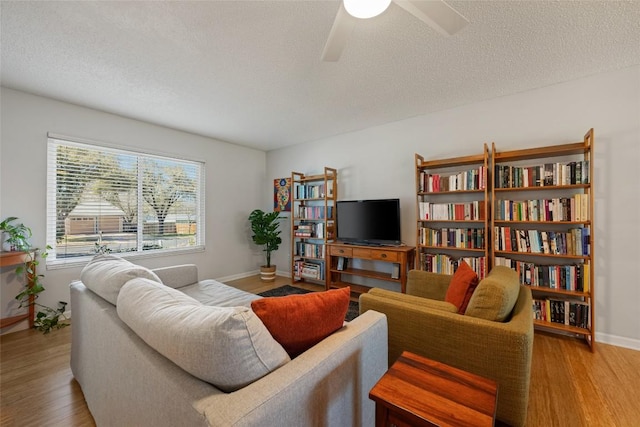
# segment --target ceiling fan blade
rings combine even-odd
[[[345,9],[342,0],[340,6],[322,54],[322,61],[333,62],[338,61],[345,47],[349,37],[356,23],[356,18],[352,17]]]
[[[394,0],[395,3],[442,34],[446,36],[454,34],[466,26],[469,22],[466,18],[442,0]]]

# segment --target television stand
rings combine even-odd
[[[339,288],[350,286],[352,291],[358,293],[367,293],[370,287],[352,283],[346,280],[350,277],[356,276],[398,283],[402,293],[406,293],[406,285],[408,270],[414,267],[415,255],[415,246],[376,246],[348,244],[343,242],[327,243],[328,261],[326,267],[326,289]],[[391,273],[362,269],[356,269],[349,266],[351,259],[358,259],[391,263],[395,264]],[[347,260],[345,268],[345,260]]]
[[[342,244],[352,246],[360,246],[371,247],[375,247],[386,246],[384,245],[379,243],[367,242],[342,242]]]

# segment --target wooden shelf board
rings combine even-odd
[[[558,323],[548,322],[534,319],[534,326],[536,327],[557,330],[575,334],[587,336],[591,336],[591,331],[588,329],[581,328],[573,326],[566,325]]]
[[[322,279],[317,279],[309,277],[297,276],[293,276],[293,281],[296,282],[308,282],[316,284],[324,285],[326,280]]]
[[[5,318],[0,319],[0,329],[17,323],[29,319],[29,314],[28,312],[23,314]]]
[[[558,157],[570,155],[584,154],[589,151],[590,147],[584,142],[573,143],[565,144],[541,147],[526,149],[498,152],[494,152],[495,163],[510,161],[526,160],[531,159],[535,159],[547,157]]]
[[[591,298],[591,296],[588,292],[559,289],[549,288],[541,286],[531,286],[525,284],[525,286],[528,286],[531,290],[533,292],[551,294],[559,294],[584,298]]]
[[[540,224],[547,225],[587,225],[585,226],[591,225],[591,221],[528,221],[506,220],[494,220],[494,224],[521,224],[542,225]]]
[[[484,154],[480,154],[478,155],[464,156],[453,158],[446,159],[442,160],[438,160],[424,161],[417,165],[419,169],[429,169],[444,168],[461,166],[479,164],[477,165],[484,164],[485,160]]]
[[[295,179],[295,182],[299,182],[320,181],[325,181],[325,175],[321,174],[317,174],[319,175],[311,175],[301,176]],[[327,180],[329,181],[333,179],[333,177],[327,176]]]
[[[591,188],[591,184],[573,184],[569,185],[561,185],[541,186],[519,187],[498,188],[494,188],[495,193],[506,192],[536,191],[553,190],[583,189]]]
[[[591,256],[586,256],[563,254],[550,254],[527,252],[519,252],[501,251],[495,250],[493,254],[500,255],[518,255],[527,256],[546,257],[568,259],[575,259],[590,260]]]
[[[27,252],[13,251],[0,251],[0,267],[12,266],[21,264],[26,262],[29,260]]]
[[[382,280],[400,283],[400,279],[392,279],[389,273],[360,269],[348,268],[343,270],[331,269],[331,273],[336,273],[352,275]]]
[[[418,222],[423,223],[445,223],[443,222],[450,223],[475,223],[484,224],[485,220],[435,220],[431,219],[433,220],[418,220]]]
[[[447,247],[440,246],[418,245],[419,248],[431,249],[442,250],[447,250],[471,252],[485,252],[485,249],[480,249],[476,248],[476,249],[469,248]]]
[[[449,195],[457,194],[470,193],[484,193],[485,189],[475,189],[473,190],[457,190],[451,191],[429,192],[422,192],[416,193],[420,196],[428,196]]]

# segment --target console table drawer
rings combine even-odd
[[[330,246],[330,254],[335,256],[352,257],[353,255],[353,248],[346,248],[342,247]]]
[[[376,260],[384,261],[395,262],[399,261],[400,257],[399,259],[400,254],[397,252],[388,251],[382,250],[372,250],[370,256],[371,259]]]

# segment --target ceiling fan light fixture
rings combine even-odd
[[[386,10],[390,4],[392,0],[344,0],[344,6],[346,10],[351,16],[362,19],[366,19],[374,17],[380,14]]]

